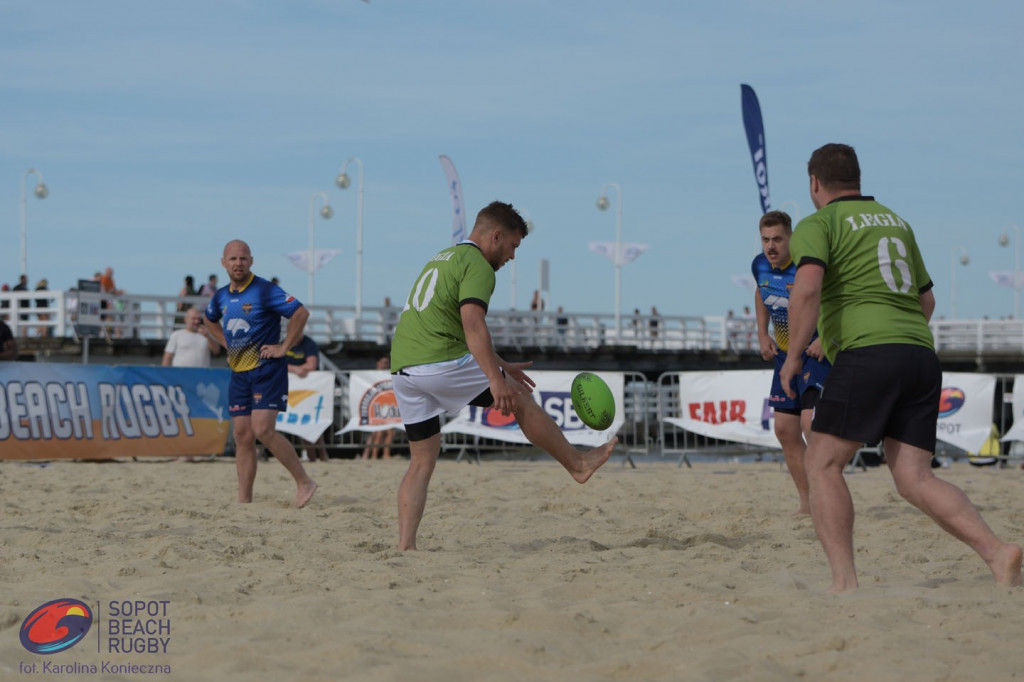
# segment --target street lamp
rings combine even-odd
[[[350,162],[355,162],[358,168],[357,232],[356,261],[356,293],[355,316],[357,321],[361,318],[362,306],[362,271],[363,249],[363,178],[364,172],[363,163],[358,157],[351,157],[345,161],[340,173],[336,179],[337,186],[343,190],[349,187],[351,182],[346,170]]]
[[[952,250],[951,259],[951,320],[957,320],[956,303],[956,269],[957,257],[959,253],[959,264],[966,267],[970,261],[969,257],[965,250],[961,247],[957,247]]]
[[[333,211],[328,202],[327,195],[323,192],[317,192],[312,195],[310,199],[309,222],[309,245],[308,260],[307,264],[308,268],[308,304],[312,305],[314,301],[314,275],[316,268],[316,261],[314,245],[315,229],[315,203],[318,196],[322,201],[322,206],[320,210],[320,217],[325,220],[330,219],[333,215]]]
[[[1015,232],[1014,245],[1015,255],[1013,277],[1012,284],[1014,292],[1014,319],[1020,319],[1020,284],[1019,280],[1020,274],[1020,256],[1021,226],[1016,224],[1009,224],[1005,229],[1013,228]],[[1000,246],[1005,247],[1010,244],[1009,232],[1005,232],[1000,236],[998,242]]]
[[[38,183],[34,189],[34,193],[37,198],[41,200],[46,198],[49,193],[48,187],[44,184],[43,180],[42,173],[34,168],[30,168],[23,175],[21,183],[20,216],[20,267],[22,275],[27,275],[27,240],[26,217],[26,183],[29,175],[34,174],[38,176]]]
[[[621,279],[622,257],[621,251],[622,215],[622,193],[621,188],[617,183],[607,182],[602,188],[601,195],[596,203],[598,210],[605,211],[609,206],[609,201],[606,195],[607,188],[611,187],[616,190],[616,234],[614,258],[615,273],[614,310],[615,338],[618,342],[621,333],[620,320]]]

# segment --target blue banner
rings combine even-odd
[[[743,121],[749,148],[751,155],[755,177],[759,190],[762,213],[770,211],[770,198],[768,180],[764,127],[759,103],[755,93],[751,86],[741,83],[741,100]]]
[[[0,459],[89,459],[123,457],[218,454],[223,451],[230,425],[226,402],[231,371],[226,369],[83,365],[27,362],[0,362]]]

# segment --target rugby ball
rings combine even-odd
[[[571,402],[580,420],[587,426],[596,430],[604,430],[610,427],[614,419],[615,413],[615,400],[609,387],[598,375],[588,372],[584,372],[577,375],[573,380],[571,386]]]

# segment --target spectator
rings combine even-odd
[[[38,310],[45,310],[49,308],[51,299],[45,297],[35,299],[35,305]],[[46,337],[50,336],[51,329],[48,324],[40,324],[37,328],[37,336],[42,337]],[[44,278],[37,283],[34,291],[48,291],[48,281]],[[47,312],[37,312],[37,318],[40,323],[48,322],[51,315]]]
[[[289,373],[305,378],[311,371],[317,371],[319,364],[319,349],[315,341],[307,335],[303,335],[299,343],[291,348],[286,353],[287,368]],[[324,444],[324,439],[322,433],[311,449],[311,460],[330,461]]]
[[[162,366],[185,367],[209,367],[211,363],[211,356],[220,353],[220,345],[209,333],[203,324],[200,312],[195,308],[189,308],[184,314],[184,328],[174,331],[170,336],[166,345],[162,361]]]
[[[565,314],[562,305],[557,308],[556,326],[559,335],[564,337],[568,328],[569,320]]]
[[[398,319],[399,313],[398,309],[392,305],[390,297],[384,297],[383,309],[381,314],[385,340],[385,345],[390,346],[391,342]]]
[[[12,361],[17,359],[18,351],[16,341],[10,328],[3,319],[0,319],[0,361]]]
[[[651,311],[651,317],[649,323],[650,336],[652,340],[652,344],[653,346],[653,341],[658,335],[658,331],[660,323],[660,316],[655,306],[652,306]]]
[[[218,289],[218,279],[216,274],[211,274],[208,279],[208,280],[201,288],[198,293],[202,296],[211,298]],[[278,284],[275,281],[274,284]]]
[[[0,310],[6,311],[10,306],[10,301],[5,298],[0,303]],[[7,283],[3,283],[0,287],[0,292],[7,293],[11,291],[10,285]],[[0,319],[4,320],[8,319],[8,313],[4,312],[0,314]]]
[[[545,306],[544,301],[542,298],[539,290],[535,290],[533,293],[533,297],[531,303],[531,311],[539,312],[544,310]]]
[[[195,287],[194,283],[194,279],[192,275],[186,275],[184,279],[184,285],[178,295],[179,301],[176,310],[178,314],[176,317],[176,323],[184,323],[184,317],[183,313],[192,307],[192,303],[182,299],[189,297],[197,296],[198,292]]]
[[[20,336],[27,336],[28,326],[27,327],[28,314],[22,313],[18,317],[18,327]],[[26,274],[20,275],[18,284],[13,287],[12,291],[17,292],[28,292],[28,279]],[[27,298],[23,298],[18,301],[18,309],[28,308],[31,304],[31,300]]]

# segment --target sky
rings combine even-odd
[[[452,206],[438,156],[449,155],[458,170],[468,216],[496,198],[521,208],[534,226],[511,265],[499,271],[492,309],[528,308],[544,258],[551,264],[547,308],[582,313],[614,312],[615,267],[587,243],[615,240],[617,193],[610,188],[607,212],[595,203],[609,181],[621,187],[622,241],[649,245],[646,253],[621,269],[622,312],[658,310],[662,315],[721,315],[753,303],[753,293],[735,284],[760,248],[757,225],[761,210],[740,110],[740,83],[752,85],[763,109],[771,205],[802,218],[812,212],[805,165],[812,150],[829,141],[852,144],[860,156],[863,188],[913,226],[935,286],[938,317],[1002,317],[1014,314],[1014,291],[993,283],[990,270],[1014,270],[1024,219],[1019,198],[1024,171],[1024,60],[1020,56],[1024,3],[1014,1],[864,0],[856,4],[798,0],[722,2],[551,0],[177,0],[163,3],[134,0],[0,2],[0,224],[8,246],[0,251],[0,281],[14,283],[20,270],[21,186],[24,181],[29,284],[46,276],[52,288],[66,288],[108,266],[128,293],[177,295],[185,275],[225,277],[219,261],[224,242],[239,237],[251,244],[256,274],[279,277],[289,293],[306,300],[309,279],[284,254],[309,249],[310,211],[325,193],[334,218],[315,220],[316,249],[341,249],[316,275],[314,304],[355,305],[358,167],[349,165],[354,184],[343,192],[333,182],[347,158],[362,160],[364,193],[362,306],[403,303],[424,262],[451,242]],[[51,194],[41,202],[31,192],[39,178],[29,168],[40,170]]]

